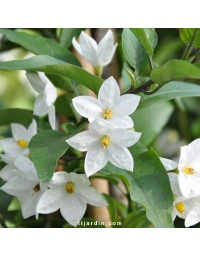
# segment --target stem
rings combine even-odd
[[[128,94],[132,93],[135,94],[146,91],[146,90],[150,85],[154,83],[152,80],[150,80],[146,82],[139,87],[128,91],[124,94],[130,93]]]
[[[187,60],[189,57],[189,56],[192,46],[197,30],[196,28],[193,34],[192,38],[190,42],[190,44],[189,44],[184,56],[183,55],[183,60]]]
[[[95,72],[95,74],[99,77],[103,76],[102,75],[103,70],[103,66],[96,66],[95,68],[94,66]]]
[[[152,59],[149,55],[147,55],[150,67],[151,71],[154,69]]]

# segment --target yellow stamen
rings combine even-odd
[[[103,113],[103,115],[105,118],[106,119],[111,118],[113,114],[111,109],[107,108],[106,108]]]
[[[27,148],[28,144],[28,142],[26,140],[22,139],[21,139],[17,141],[18,146],[22,147],[23,148]]]
[[[185,206],[183,202],[180,202],[176,204],[176,208],[182,215],[184,217]]]
[[[109,137],[105,135],[105,137],[104,135],[101,139],[101,146],[102,146],[104,150],[110,145],[110,138]]]
[[[195,174],[194,169],[193,168],[189,166],[185,166],[183,170],[185,174],[190,175]]]
[[[66,185],[65,190],[66,190],[68,195],[72,194],[73,193],[75,188],[74,187],[74,183],[72,182],[68,182]]]

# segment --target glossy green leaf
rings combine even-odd
[[[171,60],[169,61],[163,65],[152,70],[151,74],[150,75],[151,80],[158,84],[162,85],[167,83],[173,80],[184,79],[200,79],[200,69],[194,65],[186,61],[180,60]]]
[[[18,44],[24,47],[24,48],[37,55],[48,55],[64,61],[77,66],[81,66],[80,63],[76,57],[67,49],[58,43],[53,40],[45,38],[41,36],[27,33],[19,32],[7,29],[0,29],[0,33],[6,36],[10,41]]]
[[[146,215],[146,211],[142,210],[139,211],[135,212],[133,212],[129,213],[129,214],[123,222],[123,228],[148,228],[153,227],[152,223],[147,219]]]
[[[136,109],[136,110],[131,116],[134,122],[134,127],[137,132],[142,132],[142,134],[140,138],[140,142],[147,146],[159,135],[165,125],[168,121],[172,113],[174,108],[172,104],[170,102],[164,101],[166,102],[161,102],[153,104],[148,106],[144,106]]]
[[[66,140],[78,133],[86,124],[86,122],[79,127],[72,133],[68,135],[65,135],[57,131],[50,130],[46,130],[39,133],[34,136],[31,140],[28,147],[29,147],[31,159],[36,167],[39,178],[43,184],[48,183],[51,179],[55,170],[59,158],[66,152],[69,147],[65,140]]]
[[[153,55],[154,49],[156,47],[157,43],[158,40],[157,35],[154,29],[150,28],[131,28],[131,30],[139,40],[143,46],[147,54],[151,56]]]
[[[26,126],[27,127],[31,123],[33,119],[33,115],[32,111],[28,110],[19,109],[15,108],[11,109],[8,109],[0,110],[0,125],[10,125],[12,123],[18,123]]]
[[[159,90],[155,93],[151,95],[147,95],[141,94],[140,97],[141,95],[140,107],[141,105],[145,105],[152,104],[158,102],[169,100],[176,98],[183,97],[195,97],[200,96],[200,86],[195,84],[179,81],[173,81],[166,84]]]
[[[81,31],[86,30],[83,28],[62,28],[60,34],[59,40],[61,45],[67,48],[69,48],[70,45],[71,47],[73,37],[78,37],[80,35]]]
[[[147,55],[146,55],[144,47],[142,45],[135,35],[127,28],[126,27],[123,31],[122,36],[122,44],[124,55],[126,59],[129,63],[135,70],[139,70],[147,65],[148,63]]]
[[[185,42],[186,44],[190,44],[191,43],[194,48],[200,48],[200,29],[198,28],[183,28],[179,29],[180,32],[180,36],[184,43]]]
[[[134,156],[134,168],[133,172],[127,171],[121,169],[116,167],[109,162],[100,172],[101,176],[102,175],[112,174],[124,180],[130,188],[130,195],[132,200],[142,205],[146,208],[146,213],[147,217],[152,224],[157,228],[172,228],[173,226],[172,217],[173,197],[167,173],[160,160],[156,153],[152,150],[139,155]]]
[[[67,63],[52,57],[45,55],[38,55],[40,56],[35,56],[31,58],[23,60],[17,60],[5,62],[1,62],[0,65],[0,70],[18,70],[37,71],[41,71],[50,74],[72,79],[84,85],[95,93],[97,94],[100,87],[104,80],[98,77],[91,74],[85,70],[81,68]]]

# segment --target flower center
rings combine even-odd
[[[110,138],[109,137],[105,135],[105,137],[104,135],[101,139],[101,146],[102,146],[104,150],[110,145]]]
[[[68,195],[72,194],[73,193],[75,188],[74,187],[74,183],[72,182],[68,182],[66,185],[65,190],[66,190]]]
[[[26,140],[22,139],[21,139],[17,141],[17,145],[21,147],[22,148],[27,148],[28,144],[28,142]]]
[[[176,204],[176,208],[182,215],[184,217],[185,206],[183,202],[180,202]]]
[[[40,184],[38,183],[33,189],[34,193],[33,191],[32,196],[37,192],[40,190]]]
[[[111,109],[107,108],[106,108],[103,113],[103,115],[105,118],[106,119],[111,118],[113,114]]]
[[[191,175],[195,173],[193,168],[189,166],[185,166],[183,170],[184,173],[188,175]]]

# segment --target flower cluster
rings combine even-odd
[[[175,219],[176,215],[181,218],[185,219],[185,226],[188,227],[197,224],[200,220],[200,139],[197,139],[192,142],[186,146],[181,147],[181,152],[179,162],[178,164],[173,161],[166,159],[160,158],[165,167],[167,171],[173,170],[178,167],[178,173],[168,173],[172,190],[174,197],[174,206],[172,215],[172,219]]]

